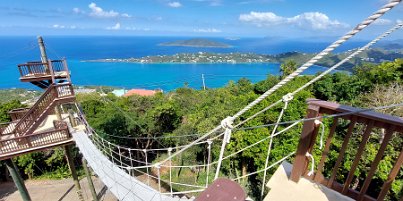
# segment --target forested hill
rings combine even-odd
[[[301,65],[316,55],[315,53],[288,52],[275,55],[248,53],[217,53],[199,52],[197,53],[180,53],[172,55],[162,55],[147,56],[139,58],[132,58],[120,59],[110,58],[106,59],[86,60],[89,62],[122,62],[145,63],[283,63],[290,60],[296,61],[297,65]],[[359,55],[339,67],[339,70],[343,70],[352,71],[352,68],[356,65],[360,65],[364,63],[380,63],[386,61],[392,61],[399,58],[403,58],[403,49],[395,50],[389,50],[381,48],[376,48],[364,51]],[[355,49],[344,52],[335,54],[329,54],[315,64],[326,67],[330,67],[343,59],[355,51]]]
[[[392,61],[396,59],[403,58],[403,49],[393,49],[393,50],[381,48],[372,48],[362,52],[362,53],[342,65],[337,69],[341,70],[352,71],[354,66],[360,65],[366,63],[373,63],[377,64],[386,61]],[[297,64],[301,65],[313,57],[316,54],[311,54],[296,52],[289,52],[274,56],[274,60],[280,63],[282,63],[288,60],[292,60],[297,61]],[[354,52],[357,49],[353,49],[348,51],[340,53],[334,54],[332,53],[326,56],[322,59],[315,64],[326,67],[330,67],[336,64]]]
[[[112,94],[103,97],[98,93],[78,95],[78,99],[91,126],[106,140],[126,147],[147,149],[185,145],[194,140],[196,136],[183,138],[178,136],[201,134],[220,124],[221,120],[242,108],[277,83],[295,68],[295,64],[287,61],[282,67],[283,76],[270,75],[264,80],[255,84],[246,79],[230,82],[224,87],[215,89],[197,90],[185,87],[165,94],[161,93],[150,97],[135,96],[125,97],[117,97]],[[333,101],[355,106],[367,108],[399,103],[403,102],[403,58],[392,62],[386,62],[379,65],[366,64],[356,68],[352,75],[340,72],[325,76],[318,82],[295,95],[284,114],[283,121],[298,120],[306,115],[306,98],[314,98]],[[43,177],[60,178],[67,177],[68,169],[61,150],[34,153],[15,158],[18,165],[24,172],[25,177]],[[244,151],[222,164],[222,176],[232,178],[264,168],[268,142],[265,142]],[[269,164],[273,163],[291,152],[296,150],[302,126],[300,124],[275,138]],[[272,127],[260,127],[256,129],[240,129],[233,132],[231,141],[227,146],[227,153],[232,153],[267,137]],[[280,99],[283,95],[296,89],[312,78],[312,76],[299,76],[271,95],[245,115],[251,115]],[[175,165],[204,164],[207,159],[206,148],[201,145],[182,153],[180,157],[171,162]],[[386,157],[381,163],[381,167],[393,167],[394,160],[400,152],[403,139],[400,134],[392,139],[385,153]],[[243,125],[247,127],[270,124],[276,121],[282,106],[278,105]],[[172,174],[172,182],[191,181],[196,185],[204,185],[204,177],[189,169],[185,168]],[[361,159],[367,166],[373,161],[379,147],[382,135],[374,133],[365,149],[366,155]],[[248,194],[258,201],[260,193],[255,190],[260,188],[263,174],[257,174],[241,181]],[[402,195],[403,174],[398,174],[386,199],[390,200],[398,200]],[[371,191],[378,192],[389,173],[386,168],[380,168],[375,174]],[[328,159],[329,164],[334,164],[343,140],[343,135],[336,135],[332,142],[333,149],[329,152]],[[0,122],[10,121],[7,111],[14,108],[23,106],[16,101],[0,104]],[[352,159],[361,141],[357,130],[347,148],[345,158]],[[366,166],[359,166],[357,171],[364,174],[357,174],[352,183],[355,189],[359,189],[366,177]],[[351,159],[340,165],[340,177],[346,177],[351,167]],[[403,116],[403,108],[391,108],[387,110],[378,111],[397,116]],[[212,161],[217,159],[221,143],[214,143],[212,147]],[[166,152],[150,154],[149,162],[157,161],[159,157],[166,157]],[[328,119],[323,121],[326,129],[330,129],[332,120]],[[4,178],[5,167],[0,165],[0,178]],[[332,168],[326,168],[323,174],[329,175]],[[340,126],[344,128],[349,124],[341,122]],[[156,138],[164,136],[177,136],[173,138]],[[280,125],[278,130],[284,129],[286,125]],[[316,161],[321,156],[314,153]],[[144,161],[140,154],[136,159]],[[162,175],[164,179],[169,179],[167,175]],[[274,169],[269,170],[269,175],[273,173]]]
[[[194,47],[200,47],[219,48],[227,48],[231,47],[230,45],[212,40],[207,39],[195,38],[197,39],[181,40],[170,42],[161,43],[158,45],[163,46],[175,46]]]

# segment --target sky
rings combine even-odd
[[[388,0],[112,0],[70,0],[66,1],[44,0],[29,1],[25,0],[1,0],[0,5],[0,35],[96,35],[161,36],[190,36],[213,37],[268,37],[291,38],[309,38],[314,39],[328,37],[339,36],[347,32],[386,3]],[[361,34],[358,38],[365,39],[378,35],[395,24],[403,20],[403,3],[401,3]],[[403,33],[400,32],[392,38],[403,38]]]

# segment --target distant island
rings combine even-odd
[[[288,52],[275,55],[248,53],[219,53],[199,52],[197,53],[182,53],[171,55],[159,55],[147,56],[139,58],[124,58],[120,59],[116,58],[99,59],[93,60],[86,60],[83,62],[118,62],[139,63],[162,64],[160,63],[179,64],[185,64],[190,63],[203,64],[228,63],[232,64],[241,63],[282,63],[288,60],[295,60],[299,66],[315,56],[315,53]],[[387,61],[392,61],[398,58],[403,58],[403,50],[389,50],[382,48],[372,48],[364,51],[359,55],[342,65],[339,69],[344,70],[351,71],[354,66],[364,63],[379,63]],[[316,63],[316,65],[327,67],[331,67],[346,57],[357,49],[352,49],[344,52],[333,54],[331,53]]]
[[[217,48],[230,48],[231,46],[227,44],[220,42],[215,41],[207,39],[201,39],[197,38],[195,39],[181,40],[170,42],[161,43],[158,45],[163,46],[173,46],[192,47],[198,47]]]

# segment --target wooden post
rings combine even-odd
[[[203,86],[203,90],[206,90],[205,81],[204,74],[202,74],[202,80]]]
[[[82,193],[81,188],[78,177],[75,167],[72,154],[71,152],[72,150],[70,149],[72,149],[71,145],[67,145],[63,148],[65,149],[65,153],[69,168],[71,172],[72,176],[76,189],[77,195],[78,193],[79,200],[84,200]]]
[[[98,201],[98,199],[96,191],[92,180],[91,177],[90,171],[87,165],[87,160],[86,162],[85,158],[82,158],[82,162],[88,182],[89,186],[93,199],[93,201]]]
[[[13,159],[8,159],[4,161],[10,174],[15,184],[19,191],[23,201],[31,201],[31,199],[23,180],[19,172],[17,167],[13,161],[11,160]]]
[[[56,104],[56,106],[54,108],[57,119],[57,120],[61,121],[62,120],[61,111],[59,105]]]
[[[317,132],[317,128],[314,123],[314,120],[309,120],[311,121],[306,121],[303,126],[297,150],[295,159],[293,164],[293,168],[291,174],[290,179],[295,182],[298,182],[300,178],[304,173],[307,167],[308,163],[308,161],[306,157],[306,153],[311,150],[314,144]],[[313,118],[318,116],[320,107],[318,106],[312,105],[308,105],[307,114],[306,118]]]
[[[44,45],[43,38],[40,36],[38,36],[38,42],[40,50],[41,55],[41,59],[42,63],[48,64],[48,60],[46,50]],[[48,74],[50,71],[48,65],[45,65],[45,70]]]
[[[69,118],[70,122],[72,127],[76,127],[77,125],[77,124],[74,117],[74,113],[72,109],[70,109],[68,110]]]

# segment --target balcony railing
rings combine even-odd
[[[42,76],[51,76],[52,74],[51,69],[53,69],[53,74],[56,75],[60,74],[60,72],[66,72],[67,75],[68,69],[65,60],[53,60],[49,63],[45,63],[34,61],[36,62],[30,62],[23,64],[19,64],[18,67],[20,74],[21,78],[41,77]]]
[[[19,109],[14,109],[8,112],[8,113],[10,116],[12,120],[12,121],[16,121],[22,118],[30,108],[17,108]]]
[[[395,146],[395,156],[384,156],[387,146],[391,149],[392,140],[403,137],[403,119],[401,118],[374,112],[359,112],[360,109],[329,102],[317,100],[308,100],[307,118],[312,118],[319,117],[330,114],[345,113],[349,113],[349,115],[335,117],[327,135],[327,139],[323,149],[323,151],[314,145],[318,143],[318,137],[319,125],[315,124],[314,120],[305,122],[302,131],[298,148],[291,175],[291,180],[298,182],[301,176],[328,187],[356,200],[383,200],[389,191],[394,180],[401,169],[403,161],[403,154],[402,145]],[[392,167],[381,166],[388,169],[383,171],[389,173],[387,179],[381,181],[374,176],[384,158],[388,158],[393,163]],[[308,173],[312,163],[306,153],[310,153],[316,157],[316,170],[313,175]],[[371,154],[366,152],[366,147],[371,146],[375,147],[374,159],[363,160]],[[376,181],[380,189],[374,191],[374,185]],[[360,177],[356,177],[359,170],[365,170],[359,173]],[[334,144],[337,138],[338,145]],[[332,152],[332,160],[330,158]]]
[[[10,139],[0,140],[0,158],[5,155],[28,149],[45,148],[49,145],[50,146],[57,143],[69,140],[71,139],[71,135],[65,122],[64,121],[62,127],[59,122],[59,128],[49,131],[38,133],[23,136],[15,137]]]
[[[16,122],[9,122],[5,123],[0,123],[0,135],[6,135],[13,134],[15,130],[15,126]]]
[[[25,134],[30,128],[34,127],[34,123],[38,123],[40,119],[39,118],[44,115],[45,112],[49,110],[56,99],[62,99],[66,97],[70,97],[74,96],[74,91],[72,85],[68,83],[63,84],[51,85],[39,99],[25,114],[18,122],[15,126],[15,133],[20,136]]]

